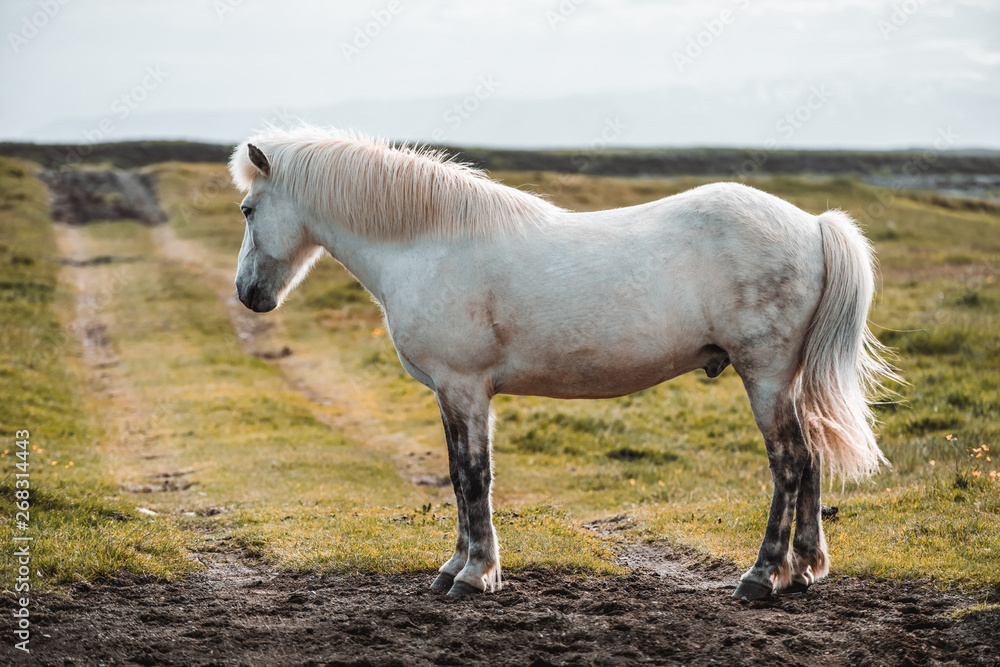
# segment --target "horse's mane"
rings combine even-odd
[[[561,209],[534,195],[491,181],[482,171],[447,159],[442,152],[406,145],[395,145],[385,140],[345,131],[304,126],[291,130],[269,129],[236,146],[228,165],[235,185],[245,193],[262,174],[249,161],[247,143],[256,145],[270,161],[270,180],[319,216],[336,221],[357,235],[382,240],[411,240],[427,235],[443,238],[493,238],[522,234],[528,225],[546,223]]]

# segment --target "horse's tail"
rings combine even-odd
[[[882,357],[889,352],[868,329],[867,318],[875,288],[875,258],[870,244],[850,217],[841,211],[829,211],[817,217],[821,231],[825,272],[824,288],[803,346],[801,366],[793,387],[795,406],[808,447],[814,456],[821,454],[830,473],[856,479],[873,474],[883,462],[888,463],[878,446],[872,428],[875,420],[870,406],[876,395],[884,391],[882,381],[900,379]]]

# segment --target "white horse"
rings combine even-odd
[[[459,596],[497,588],[501,584],[498,542],[492,521],[491,397],[500,394],[577,398],[615,397],[638,391],[699,368],[716,377],[731,363],[742,379],[767,448],[774,489],[768,523],[758,557],[733,594],[738,600],[802,591],[829,571],[821,518],[821,465],[852,478],[872,474],[884,459],[873,436],[869,397],[882,378],[895,376],[878,354],[882,348],[866,327],[874,287],[872,249],[850,218],[837,210],[814,216],[772,195],[735,183],[712,184],[640,206],[590,213],[566,211],[538,197],[489,180],[482,173],[432,153],[341,132],[304,127],[293,131],[269,130],[236,147],[229,167],[236,186],[247,194],[240,207],[247,221],[235,282],[240,300],[257,313],[275,309],[325,249],[355,276],[380,305],[403,368],[435,393],[443,421],[459,518],[455,553],[441,568],[431,587]]]

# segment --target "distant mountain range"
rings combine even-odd
[[[349,127],[399,140],[439,144],[507,148],[560,148],[737,146],[782,149],[810,148],[891,149],[927,147],[1000,149],[1000,90],[915,90],[902,85],[875,89],[826,83],[809,86],[746,87],[737,92],[714,92],[683,85],[666,91],[615,95],[585,95],[554,99],[516,99],[499,96],[495,83],[485,79],[468,96],[401,100],[359,100],[318,109],[249,109],[144,113],[141,106],[124,118],[110,109],[104,117],[66,117],[7,139],[22,141],[74,143],[120,141],[134,139],[174,139],[221,143],[235,143],[269,122],[285,127],[299,119],[315,124]]]

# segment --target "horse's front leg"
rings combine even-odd
[[[497,537],[492,521],[491,487],[492,483],[491,421],[490,396],[483,390],[438,385],[437,397],[442,416],[449,452],[449,468],[456,495],[459,518],[459,531],[455,554],[441,569],[432,587],[439,589],[450,583],[448,594],[453,596],[480,593],[486,589],[495,590],[501,586],[501,575]]]
[[[449,422],[443,406],[441,412],[449,456],[449,472],[456,498],[456,503],[458,518],[458,530],[455,551],[451,558],[439,569],[439,573],[432,584],[432,589],[447,592],[452,588],[456,577],[464,568],[468,559],[468,518],[465,499],[462,488],[457,452],[457,444],[454,437],[455,431],[449,427]]]
[[[755,564],[743,576],[732,597],[738,600],[754,600],[769,596],[775,589],[785,592],[796,578],[790,548],[790,540],[800,487],[810,456],[793,406],[785,390],[761,384],[756,386],[747,383],[755,418],[764,435],[774,487],[771,505],[764,537]],[[807,504],[811,507],[814,502],[811,498]]]

